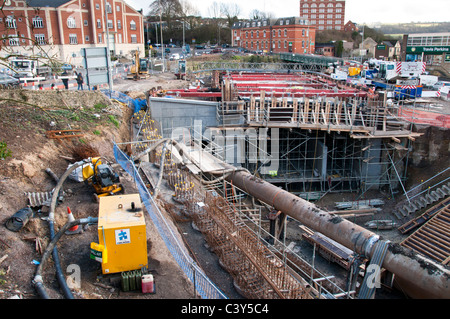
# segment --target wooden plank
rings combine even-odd
[[[309,121],[309,114],[310,100],[307,98],[305,98],[304,107],[304,117],[305,115],[303,123],[305,123]]]
[[[297,111],[298,113],[298,99],[293,99],[293,105],[294,109],[293,113],[292,122],[297,122],[298,115]]]
[[[336,124],[339,125],[340,125],[341,114],[342,110],[342,100],[339,100],[338,109],[336,115]]]
[[[326,102],[325,115],[325,122],[326,126],[328,122],[329,124],[330,112],[330,102],[328,101]]]

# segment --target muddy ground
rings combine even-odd
[[[49,231],[45,212],[36,214],[20,232],[9,231],[4,224],[14,213],[28,204],[25,192],[48,192],[55,186],[55,182],[44,170],[49,167],[58,177],[62,175],[70,164],[76,161],[81,149],[86,145],[113,164],[112,141],[125,142],[130,140],[129,119],[133,112],[128,107],[107,99],[98,92],[60,91],[54,92],[22,91],[0,91],[0,142],[5,142],[12,155],[0,161],[0,299],[14,298],[31,299],[39,298],[32,284],[36,267],[49,240]],[[155,276],[156,294],[148,294],[121,291],[116,277],[105,277],[101,275],[100,264],[89,258],[89,244],[98,241],[97,229],[95,225],[87,227],[82,234],[64,236],[58,246],[63,270],[74,264],[81,268],[81,287],[72,289],[75,297],[81,299],[191,299],[196,298],[192,284],[186,277],[170,254],[152,223],[146,214],[149,263],[149,270]],[[208,276],[229,298],[238,299],[243,298],[234,289],[232,279],[220,266],[217,257],[209,249],[202,235],[192,228],[191,222],[176,223],[189,250]],[[97,215],[98,203],[93,200],[94,190],[88,185],[69,180],[64,185],[65,195],[64,200],[56,209],[56,231],[67,222],[67,206],[77,218]],[[412,166],[407,187],[411,187],[430,177],[448,164],[448,151],[431,152],[428,136],[446,134],[439,130],[425,131],[424,138],[419,140],[420,158]],[[175,79],[171,72],[140,81],[118,80],[114,83],[114,90],[126,92],[134,98],[143,97],[151,88],[160,86],[164,89],[187,87],[188,82]],[[300,223],[288,218],[286,244],[294,242],[294,246],[305,259],[311,261],[312,246],[301,240]],[[393,199],[391,194],[380,192],[368,192],[364,198],[381,198],[386,202],[376,219],[392,219],[394,209],[400,206],[404,200],[400,194]],[[51,298],[63,299],[55,277],[55,269],[51,258],[44,271],[44,282]],[[326,210],[333,210],[335,202],[354,200],[355,194],[329,194],[315,204]],[[81,129],[82,137],[59,140],[49,138],[45,132],[55,129]],[[115,166],[127,193],[136,193],[133,179],[119,167]],[[317,256],[316,265],[327,271],[339,273],[345,278],[345,272],[335,265]],[[401,234],[395,229],[379,233],[384,237],[396,242],[403,240]],[[353,222],[362,225],[374,216],[353,218]],[[99,116],[87,116],[88,111]],[[59,117],[53,118],[56,113]]]

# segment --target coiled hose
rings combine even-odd
[[[44,268],[46,262],[51,253],[55,251],[56,245],[60,238],[64,235],[67,230],[75,226],[85,224],[93,224],[98,222],[98,218],[90,217],[87,218],[79,219],[66,223],[61,229],[53,238],[47,247],[42,256],[41,262],[38,266],[32,283],[40,296],[44,299],[49,299],[49,297],[44,286],[42,278],[42,271]],[[65,281],[63,275],[62,277],[64,284],[65,288],[69,291],[73,299],[73,296]],[[60,269],[59,261],[58,257],[58,264]],[[57,263],[55,259],[55,264]]]
[[[59,180],[53,192],[50,207],[49,215],[48,219],[50,231],[50,238],[53,242],[53,238],[55,238],[54,221],[54,213],[56,205],[60,190],[63,184],[67,178],[74,170],[89,162],[85,160],[74,164],[68,168]],[[54,260],[56,271],[56,277],[65,297],[68,299],[74,299],[73,295],[68,287],[64,276],[61,268],[59,256],[58,251],[56,245],[53,245],[52,250],[52,255]],[[48,257],[43,255],[41,263],[39,264],[34,278],[33,283],[39,295],[44,299],[50,299],[44,288],[41,275],[40,273],[42,268],[42,265]],[[51,246],[49,245],[47,249]]]

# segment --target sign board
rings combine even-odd
[[[406,53],[409,54],[423,54],[421,53],[433,55],[438,55],[446,53],[450,53],[450,46],[414,46],[410,47],[407,47]]]
[[[83,62],[83,66],[86,70],[86,82],[88,86],[109,83],[108,62],[107,47],[99,47],[97,48],[83,48],[81,51],[82,56],[84,57]]]

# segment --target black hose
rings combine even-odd
[[[56,277],[57,279],[64,296],[68,299],[74,299],[74,297],[71,291],[67,285],[61,266],[61,264],[57,247],[56,248],[56,245],[52,251],[52,256],[54,261],[56,273]],[[54,226],[54,222],[53,221],[49,221],[50,234],[50,238],[53,239],[55,236]]]
[[[75,163],[75,164],[68,168],[61,178],[59,179],[57,184],[53,192],[50,208],[48,222],[49,220],[50,235],[50,239],[53,240],[54,236],[54,213],[59,192],[63,184],[67,178],[74,170],[83,165],[87,163],[86,161]],[[74,299],[73,295],[68,287],[64,276],[61,267],[58,251],[56,245],[52,250],[52,254],[55,264],[56,273],[56,277],[65,297],[68,299]],[[41,282],[43,286],[41,275],[39,274],[36,280],[36,276],[34,281],[38,280],[36,285],[38,292],[43,299],[48,299],[48,295],[44,293],[45,289],[41,284]]]
[[[50,299],[45,289],[42,278],[42,270],[43,270],[47,260],[51,253],[54,252],[56,245],[59,240],[65,233],[69,229],[75,226],[83,224],[92,224],[98,222],[98,218],[90,217],[76,220],[66,223],[57,234],[56,234],[48,245],[42,256],[41,261],[37,267],[36,271],[35,276],[32,282],[40,297],[44,299]],[[67,284],[64,285],[67,287]]]

